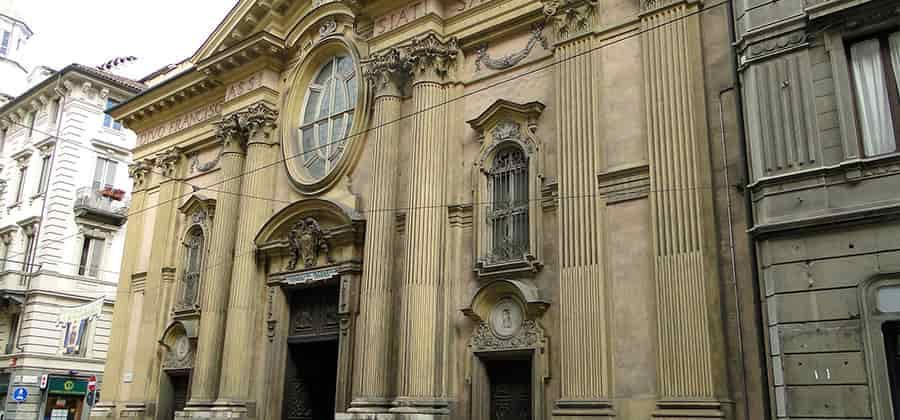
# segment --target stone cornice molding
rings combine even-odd
[[[443,42],[435,33],[430,33],[423,37],[415,39],[405,48],[412,75],[414,82],[443,80],[452,75],[450,71],[454,70],[459,53],[458,40],[454,37]]]
[[[27,166],[29,159],[33,152],[31,148],[26,148],[9,156],[16,161],[17,166],[20,168]]]
[[[547,19],[548,23],[552,24],[555,29],[556,42],[564,41],[588,32],[591,27],[591,19],[594,15],[599,4],[599,0],[543,0],[543,12]]]

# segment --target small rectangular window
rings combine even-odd
[[[41,169],[37,194],[41,194],[45,193],[48,186],[50,174],[50,169],[51,156],[47,155],[42,158]]]
[[[900,82],[900,32],[893,32],[853,42],[849,47],[850,65],[863,149],[866,156],[873,156],[896,152],[900,133]]]
[[[28,131],[28,138],[32,138],[34,131],[34,127],[36,120],[37,111],[30,111],[27,115],[27,121],[26,119]]]
[[[59,116],[61,109],[61,98],[57,98],[51,103],[50,114],[50,120],[51,124],[55,126],[59,120]]]
[[[14,352],[16,344],[17,333],[19,322],[19,314],[18,313],[10,315],[10,328],[9,332],[6,346],[5,351],[6,354],[11,354]]]
[[[11,35],[9,31],[3,31],[2,34],[2,39],[0,39],[0,55],[4,56],[8,55],[10,36]]]
[[[34,235],[26,235],[26,240],[24,258],[22,263],[23,265],[23,272],[29,272],[33,271],[32,269],[35,265],[33,261],[31,261],[33,252],[34,242]]]
[[[96,190],[110,189],[114,187],[115,175],[117,165],[115,161],[106,158],[98,157],[96,162],[93,180],[93,188]]]
[[[90,237],[86,236],[83,241],[78,273],[79,275],[91,277],[97,277],[100,270],[100,266],[102,262],[103,250],[105,241],[101,238]]]
[[[0,153],[1,155],[5,148],[5,145],[8,133],[8,128],[2,128],[4,129],[0,129]]]
[[[103,125],[104,127],[111,128],[116,130],[120,130],[122,126],[120,122],[114,120],[109,114],[104,114],[104,118]],[[112,108],[119,104],[115,101],[108,98],[106,106],[107,110]]]
[[[19,170],[19,177],[16,192],[15,198],[15,202],[18,203],[22,201],[26,180],[27,182],[27,166],[22,166]]]

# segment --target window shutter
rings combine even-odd
[[[93,277],[97,277],[102,260],[103,251],[105,240],[98,238],[92,238],[90,244],[90,266],[89,275]]]

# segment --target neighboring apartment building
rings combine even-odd
[[[131,185],[127,170],[136,137],[103,111],[137,93],[143,85],[89,67],[73,64],[55,73],[0,108],[0,353],[0,408],[8,419],[79,419],[87,415],[85,389],[89,376],[102,374],[109,342],[110,324],[123,245]],[[28,393],[24,402],[14,401],[14,390],[22,388]]]
[[[900,4],[896,0],[800,0],[769,3],[741,1],[736,10],[750,168],[750,182],[760,286],[767,332],[766,347],[772,415],[778,418],[843,418],[889,420],[900,419],[900,189]]]
[[[26,89],[28,72],[25,55],[27,51],[26,45],[29,39],[33,34],[22,15],[17,9],[13,1],[9,0],[0,0],[0,105],[17,96]]]
[[[98,418],[417,419],[761,419],[765,414],[759,363],[747,358],[757,352],[752,293],[735,297],[735,285],[751,285],[745,221],[736,191],[726,183],[725,168],[735,182],[744,162],[721,146],[739,139],[727,9],[688,0],[605,1],[561,0],[491,0],[458,2],[241,0],[192,58],[157,84],[109,112],[138,133],[133,174],[135,184],[102,399],[91,415]]]

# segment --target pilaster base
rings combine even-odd
[[[349,413],[387,413],[394,405],[392,399],[369,397],[357,397],[351,402],[350,407],[347,411]]]
[[[175,412],[175,418],[184,420],[203,419],[221,419],[238,420],[255,418],[255,405],[252,403],[229,401],[220,401],[209,403],[203,403],[189,402],[187,407],[182,411]]]
[[[99,403],[90,409],[90,418],[99,420],[102,419],[110,419],[115,417],[115,404],[111,403]]]
[[[124,403],[119,412],[119,418],[133,420],[154,418],[155,414],[154,405],[145,403]]]
[[[724,418],[725,414],[722,409],[722,404],[717,401],[704,401],[674,400],[657,401],[657,409],[652,415],[653,419],[669,420],[708,419],[713,419]]]
[[[410,420],[430,420],[434,419],[449,420],[450,416],[449,403],[444,400],[434,399],[403,397],[393,400],[393,406],[388,412],[399,415],[395,419]]]
[[[600,400],[557,400],[552,413],[554,419],[576,419],[580,420],[597,419],[609,419],[615,417],[615,411],[610,401]]]

